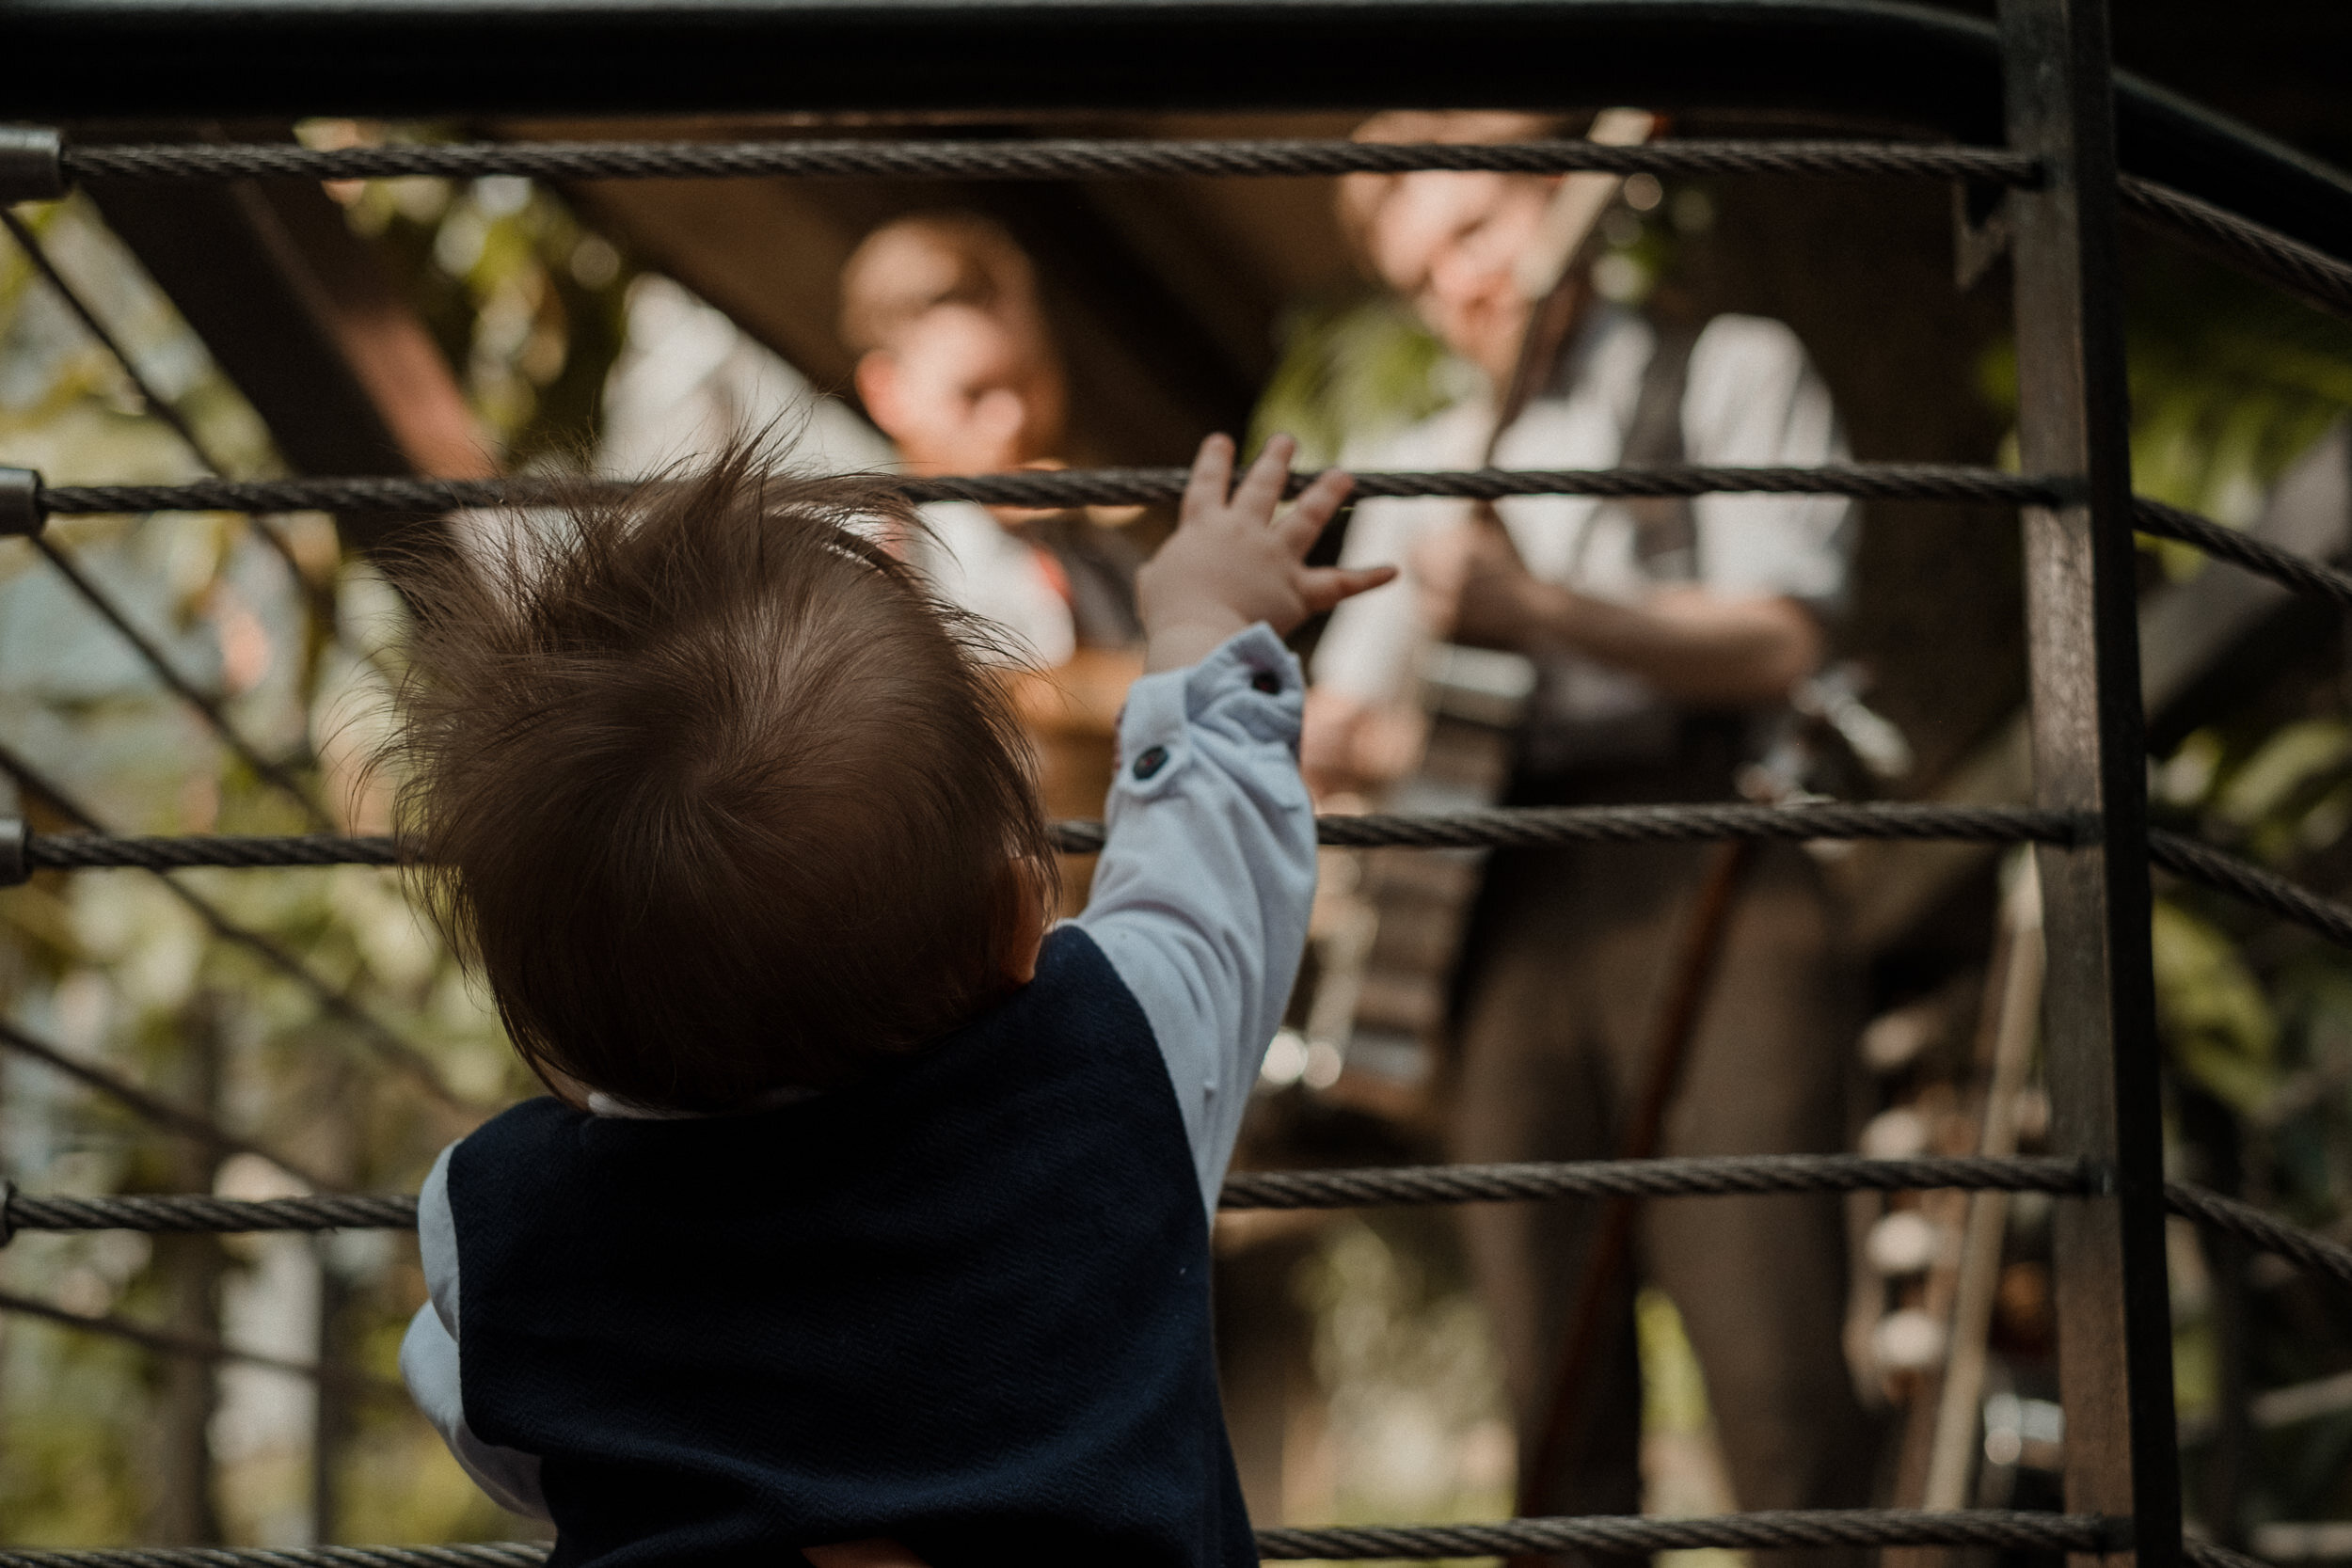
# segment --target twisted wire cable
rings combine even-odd
[[[1545,1200],[1565,1197],[1661,1197],[1801,1193],[1889,1192],[1942,1189],[2067,1194],[2090,1190],[2082,1164],[2057,1157],[1956,1157],[1893,1160],[1853,1155],[1777,1155],[1661,1158],[1646,1160],[1433,1165],[1249,1172],[1229,1176],[1218,1203],[1225,1210],[1295,1210],[1410,1204]]]
[[[2125,174],[2118,177],[2118,192],[2122,211],[2278,285],[2333,313],[2352,317],[2352,265],[2311,245],[2202,199],[2145,178]]]
[[[2058,487],[2044,482],[1971,466],[1930,464],[1850,464],[1804,467],[1734,467],[1683,465],[1582,470],[1476,469],[1447,472],[1368,472],[1354,476],[1358,498],[1438,497],[1492,499],[1540,494],[1575,494],[1614,499],[1694,496],[1711,493],[1835,494],[1861,499],[1951,501],[2007,505],[2053,503],[2065,499]],[[40,502],[48,515],[70,515],[165,511],[298,511],[418,513],[543,504],[567,497],[621,495],[633,482],[513,478],[473,481],[358,477],[255,482],[205,481],[166,485],[43,485]],[[1180,498],[1186,472],[1173,467],[1045,471],[899,480],[895,487],[914,501],[951,500],[1042,508],[1147,503]],[[2162,502],[2138,499],[2134,525],[2145,534],[2180,540],[2302,593],[2352,608],[2352,576]]]
[[[1867,1156],[1781,1154],[1486,1165],[1441,1165],[1248,1173],[1230,1179],[1219,1207],[1240,1210],[1293,1210],[1397,1204],[1539,1200],[1565,1197],[1675,1197],[1931,1189],[2081,1194],[2093,1186],[2081,1163],[2054,1157],[1963,1157],[1881,1161]],[[9,1189],[0,1200],[0,1246],[19,1229],[210,1233],[415,1227],[418,1200],[410,1195],[326,1195],[246,1201],[203,1195],[35,1196]],[[2232,1198],[2184,1183],[2167,1183],[2167,1204],[2176,1212],[2233,1233],[2296,1264],[2352,1285],[2352,1248]]]
[[[1486,1524],[1260,1530],[1257,1535],[1262,1558],[1349,1560],[1406,1558],[1480,1557],[1577,1550],[1632,1553],[1700,1548],[1757,1549],[1942,1545],[2073,1552],[2114,1550],[2128,1540],[2128,1521],[2092,1516],[1992,1511],[1931,1512],[1868,1508],[1865,1510],[1759,1512],[1679,1519],[1600,1515],[1519,1519]]]
[[[224,1233],[365,1229],[414,1229],[418,1200],[412,1195],[319,1195],[270,1199],[234,1199],[203,1195],[118,1195],[84,1196],[29,1195],[10,1189],[0,1206],[0,1242],[22,1230],[77,1231],[120,1229],[150,1233]]]
[[[2176,1213],[2234,1235],[2256,1247],[2352,1287],[2352,1248],[2280,1219],[2241,1200],[2186,1183],[2166,1183],[2167,1205]]]
[[[2185,1537],[2183,1543],[2184,1556],[2198,1568],[2271,1568],[2264,1560],[2209,1542]]]
[[[1444,814],[1327,816],[1317,818],[1317,841],[1333,847],[1528,847],[1594,842],[1651,842],[1751,838],[1789,841],[1891,839],[2084,845],[2096,833],[2096,819],[2078,814],[2023,807],[1968,807],[1891,802],[1787,805],[1740,803],[1549,808],[1502,808]],[[156,872],[195,867],[394,865],[403,862],[397,840],[379,836],[124,836],[25,834],[23,863],[27,871],[138,868]],[[2302,926],[2342,945],[2352,946],[2352,907],[2310,892],[2284,878],[2180,834],[2158,830],[2148,835],[2153,863]],[[1105,843],[1100,821],[1068,821],[1052,828],[1053,845],[1064,853],[1092,853]]]
[[[1919,1544],[2084,1552],[2117,1550],[2128,1544],[2129,1521],[2106,1516],[1986,1511],[1865,1510],[1757,1512],[1683,1519],[1601,1515],[1517,1519],[1486,1524],[1260,1529],[1257,1533],[1259,1555],[1265,1560],[1438,1559],[1577,1549],[1639,1552],[1713,1546],[1740,1549]],[[278,1549],[183,1547],[0,1548],[0,1568],[537,1568],[549,1548],[538,1543],[485,1543],[430,1546],[317,1546]]]
[[[34,535],[29,542],[129,646],[163,685],[197,712],[224,746],[265,783],[291,798],[316,827],[331,827],[331,820],[302,784],[277,762],[265,756],[228,715],[218,701],[183,674],[156,643],[131,621],[125,611],[80,566],[43,535]]]
[[[550,1548],[542,1543],[480,1543],[433,1545],[318,1545],[294,1548],[156,1547],[131,1546],[70,1548],[0,1547],[0,1568],[540,1568]]]
[[[270,938],[235,921],[212,901],[166,873],[176,864],[220,863],[193,858],[171,862],[167,849],[133,863],[155,875],[163,887],[219,938],[245,950],[303,990],[320,1010],[355,1030],[368,1051],[421,1085],[431,1098],[451,1112],[476,1118],[490,1109],[469,1101],[448,1084],[431,1059],[369,1008],[319,976],[305,961]],[[89,844],[116,841],[87,807],[7,746],[0,743],[0,768],[28,792],[42,799],[87,832],[84,834],[60,835],[63,842]],[[28,851],[37,844],[60,842],[60,837],[27,834],[24,836]],[[316,842],[316,834],[287,841],[302,845]]]
[[[2135,526],[2138,532],[2190,544],[2210,556],[2223,559],[2308,596],[2325,599],[2344,608],[2352,608],[2352,575],[2180,509],[2144,498],[2135,500]]]
[[[25,843],[26,868],[54,870],[135,868],[159,872],[196,867],[246,868],[355,864],[389,866],[402,863],[394,840],[388,837],[328,835],[249,836],[229,835],[139,836],[86,833],[80,834],[28,834]]]
[[[2041,176],[2035,158],[2001,148],[1837,140],[1693,139],[1631,147],[1604,146],[1579,138],[1486,145],[1360,143],[1310,139],[1046,139],[1022,141],[825,139],[705,142],[582,141],[403,145],[320,150],[287,144],[172,144],[64,147],[59,166],[72,180],[364,179],[423,176],[461,179],[504,174],[550,181],[653,178],[861,177],[983,180],[1037,180],[1161,177],[1305,177],[1432,170],[1547,174],[1575,172],[1686,176],[1772,174],[1820,177],[1899,176],[2031,184]]]
[[[1545,493],[1610,498],[1686,497],[1715,493],[1836,495],[1867,499],[1906,499],[2018,504],[2053,503],[2065,498],[2052,483],[1978,466],[1919,463],[1852,463],[1803,467],[1668,465],[1619,468],[1547,470],[1489,468],[1430,472],[1366,472],[1354,475],[1357,498],[1450,497],[1487,500]],[[50,515],[69,515],[166,511],[297,511],[429,513],[462,509],[543,505],[571,498],[619,497],[643,487],[640,481],[517,477],[472,481],[358,476],[262,481],[199,481],[180,483],[42,486],[40,502]],[[956,500],[990,505],[1052,508],[1172,501],[1183,495],[1188,471],[1176,467],[1115,467],[898,479],[892,487],[914,502]],[[1301,489],[1311,476],[1296,475],[1290,486]]]
[[[2163,868],[2222,892],[2308,928],[2339,944],[2352,947],[2352,907],[2310,892],[2285,878],[2182,834],[2153,829],[2148,835],[2151,860]]]
[[[1341,847],[1508,847],[1586,842],[1658,842],[1744,837],[1780,840],[1903,839],[2083,844],[2096,832],[2096,819],[2077,814],[2022,807],[1970,807],[1889,802],[1787,805],[1741,803],[1548,808],[1503,808],[1424,815],[1328,815],[1316,819],[1319,843]],[[398,841],[390,837],[329,835],[248,836],[228,835],[143,836],[87,834],[26,834],[24,853],[26,869],[71,870],[134,867],[156,871],[201,866],[239,867],[402,864]],[[1071,853],[1097,852],[1106,840],[1103,822],[1059,822],[1050,831],[1056,848]]]

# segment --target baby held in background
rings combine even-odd
[[[1139,579],[1149,667],[1126,705],[1105,847],[1085,914],[1048,929],[1055,865],[1020,738],[991,670],[988,629],[939,604],[914,571],[867,541],[876,523],[914,526],[903,506],[873,486],[778,477],[742,450],[703,473],[566,509],[562,526],[487,565],[420,564],[408,576],[418,624],[404,728],[386,759],[404,773],[400,821],[431,909],[493,995],[517,1049],[549,1088],[444,1150],[421,1194],[420,1238],[430,1293],[402,1348],[404,1376],[461,1464],[504,1507],[555,1522],[554,1564],[1118,1564],[1230,1568],[1257,1561],[1220,1416],[1209,1333],[1209,1224],[1242,1113],[1300,958],[1315,876],[1312,812],[1296,769],[1301,673],[1279,634],[1391,574],[1302,565],[1349,484],[1327,473],[1280,511],[1291,444],[1278,438],[1236,486],[1230,441],[1202,446],[1174,534]]]

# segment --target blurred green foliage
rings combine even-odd
[[[412,1190],[437,1149],[479,1117],[437,1104],[356,1029],[243,947],[219,939],[151,877],[45,877],[0,894],[0,1003],[24,1027],[78,1056],[187,1103],[199,1050],[218,1068],[211,1113],[224,1123],[358,1189]],[[50,531],[200,685],[346,822],[380,830],[386,781],[364,781],[358,766],[386,721],[401,606],[363,562],[342,560],[328,517],[277,517],[283,555],[237,515],[59,520]],[[514,461],[558,462],[588,448],[596,399],[619,342],[626,266],[540,189],[479,182],[431,196],[371,185],[345,193],[355,228],[374,234],[433,325],[492,446]],[[302,831],[301,811],[246,773],[29,550],[0,547],[0,737],[120,831],[174,832]],[[92,1545],[152,1538],[164,1485],[155,1445],[189,1411],[172,1406],[153,1354],[35,1321],[0,1317],[0,1543]],[[529,1088],[497,1023],[389,873],[344,869],[184,874],[187,885],[385,1022],[461,1098],[490,1109]],[[187,479],[203,471],[9,245],[0,243],[0,461],[40,468],[53,482]],[[223,1332],[239,1343],[304,1360],[319,1350],[383,1380],[395,1378],[398,1337],[423,1294],[411,1240],[359,1235],[334,1239],[232,1238],[226,1243]],[[0,1173],[37,1192],[289,1191],[290,1178],[251,1158],[204,1159],[38,1063],[0,1056]],[[281,472],[262,424],[90,208],[77,200],[26,211],[47,251],[233,476]],[[404,1398],[361,1400],[335,1453],[342,1539],[510,1538],[523,1528],[480,1496]],[[212,1424],[216,1509],[230,1543],[294,1545],[311,1531],[309,1389],[280,1375],[230,1371]],[[24,1235],[0,1255],[0,1287],[81,1310],[158,1322],[173,1296],[156,1255],[139,1237]],[[335,1284],[326,1311],[310,1303],[323,1276]],[[36,827],[65,826],[34,800]]]

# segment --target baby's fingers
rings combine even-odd
[[[1304,556],[1339,511],[1353,487],[1353,476],[1333,468],[1323,473],[1298,497],[1279,528],[1284,544],[1295,556]]]
[[[1288,479],[1291,460],[1296,450],[1296,442],[1289,436],[1278,435],[1271,437],[1232,495],[1232,508],[1239,516],[1262,527],[1269,523]]]
[[[1186,520],[1225,504],[1230,487],[1233,456],[1232,439],[1221,434],[1213,434],[1203,439],[1195,458],[1182,500],[1182,518]]]
[[[1296,582],[1308,613],[1320,613],[1333,608],[1343,600],[1389,582],[1398,575],[1396,567],[1385,565],[1366,568],[1311,568],[1300,573]]]

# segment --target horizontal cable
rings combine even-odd
[[[2058,485],[1979,467],[1934,464],[1848,464],[1803,467],[1735,467],[1685,465],[1579,470],[1492,469],[1424,472],[1367,472],[1353,476],[1359,499],[1448,497],[1491,500],[1529,495],[1567,494],[1610,498],[1686,497],[1714,493],[1838,495],[1862,499],[1966,502],[2005,505],[2049,504],[2065,499]],[[614,497],[634,482],[515,478],[471,481],[362,477],[255,482],[202,481],[176,484],[42,486],[39,503],[47,515],[72,515],[165,511],[299,511],[427,513],[473,508],[542,505],[569,497]],[[914,501],[961,500],[991,505],[1055,507],[1148,503],[1181,498],[1186,470],[1171,467],[1042,471],[899,480],[895,487]],[[2352,576],[2176,508],[2144,499],[2137,502],[2136,528],[2146,534],[2181,540],[2301,592],[2352,607]]]
[[[2087,1190],[2081,1166],[2063,1160],[1966,1158],[1880,1162],[1861,1155],[1784,1155],[1483,1165],[1438,1165],[1248,1174],[1232,1180],[1221,1206],[1247,1209],[1303,1209],[1349,1205],[1531,1199],[1568,1196],[1692,1196],[1924,1188],[2063,1192]],[[8,1229],[82,1230],[117,1228],[156,1232],[299,1230],[414,1227],[417,1201],[407,1195],[355,1195],[243,1201],[202,1195],[42,1197],[11,1191],[1,1212]]]
[[[218,938],[246,951],[304,991],[322,1011],[357,1030],[367,1049],[389,1066],[410,1077],[445,1109],[474,1119],[488,1114],[489,1108],[472,1103],[450,1086],[431,1059],[375,1014],[345,991],[328,984],[303,960],[274,939],[235,921],[212,901],[167,874],[173,864],[161,855],[136,863],[155,875],[166,891]],[[61,837],[72,842],[113,841],[103,823],[59,784],[0,743],[0,770],[89,832]],[[303,835],[293,842],[314,842],[320,835]],[[28,846],[40,835],[24,835]],[[219,863],[189,861],[179,863]]]
[[[2184,1539],[2183,1555],[2198,1568],[2272,1568],[2263,1560],[2213,1543],[2192,1539]]]
[[[1851,464],[1802,467],[1731,467],[1685,465],[1583,470],[1479,469],[1444,472],[1368,472],[1353,476],[1358,498],[1450,497],[1490,500],[1528,495],[1568,494],[1613,498],[1739,494],[1832,494],[1861,499],[1949,501],[2007,505],[2049,504],[2065,499],[2057,485],[1988,468],[1939,464]],[[67,515],[167,511],[297,511],[427,513],[470,508],[541,505],[568,497],[621,495],[632,482],[516,478],[476,481],[348,478],[257,482],[203,481],[178,484],[43,486],[38,499],[45,515]],[[897,488],[914,501],[961,500],[992,505],[1052,507],[1129,504],[1177,499],[1183,492],[1186,471],[1173,467],[1045,471],[899,480]],[[2143,533],[2185,542],[2294,590],[2352,608],[2352,576],[2174,507],[2143,498],[2136,502],[2135,527]]]
[[[354,864],[390,865],[401,863],[394,839],[383,837],[316,834],[275,836],[208,835],[153,836],[28,833],[25,838],[25,863],[28,870],[130,868],[159,871],[201,867],[250,868]]]
[[[2096,818],[2085,815],[2023,807],[1965,807],[1898,802],[1847,803],[1789,804],[1714,803],[1582,807],[1511,807],[1422,815],[1331,815],[1317,817],[1317,842],[1334,847],[1532,847],[1580,843],[1675,842],[1739,838],[1789,841],[1885,839],[2086,844],[2096,835]],[[1080,853],[1103,847],[1104,830],[1099,822],[1070,822],[1056,826],[1057,847]]]
[[[320,1195],[271,1199],[234,1199],[203,1195],[113,1195],[98,1196],[31,1196],[10,1189],[0,1206],[0,1245],[19,1230],[79,1231],[119,1229],[153,1233],[227,1233],[353,1229],[413,1229],[416,1223],[416,1198],[407,1195]]]
[[[2032,156],[1998,148],[1857,141],[1689,140],[1614,148],[1575,138],[1494,144],[1364,143],[1321,139],[1048,139],[1032,140],[570,141],[394,145],[322,150],[281,144],[167,144],[64,147],[58,163],[71,179],[189,180],[264,177],[341,180],[428,176],[460,179],[504,174],[550,181],[642,178],[859,177],[988,180],[1036,180],[1194,176],[1290,177],[1443,170],[1547,174],[1571,172],[1690,176],[1753,174],[1961,178],[2029,185],[2040,177]]]
[[[1263,1529],[1258,1532],[1260,1555],[1266,1559],[1372,1560],[1496,1556],[1574,1550],[1629,1553],[1707,1548],[1747,1549],[1941,1545],[2049,1551],[2114,1551],[2128,1542],[2128,1521],[2092,1516],[1995,1511],[1867,1510],[1758,1512],[1677,1519],[1603,1515],[1518,1519],[1489,1524]]]
[[[2149,834],[2150,856],[2155,864],[2303,926],[2339,944],[2352,947],[2352,907],[2312,893],[2285,878],[2182,834],[2153,829]]]
[[[0,1568],[541,1568],[550,1548],[544,1543],[474,1543],[434,1545],[318,1545],[280,1548],[124,1546],[119,1547],[0,1547]]]
[[[2187,1183],[2167,1182],[2167,1204],[2174,1212],[2234,1235],[2259,1248],[2352,1287],[2352,1248],[2278,1218],[2248,1203]]]
[[[1231,1178],[1219,1207],[1240,1210],[1288,1210],[1400,1204],[1534,1200],[1565,1197],[1676,1197],[1935,1189],[2072,1193],[2090,1188],[2080,1164],[2052,1157],[1970,1157],[1890,1161],[1857,1155],[1769,1155],[1487,1165],[1440,1165],[1251,1173]],[[260,1200],[185,1195],[33,1196],[8,1189],[0,1207],[0,1245],[18,1230],[79,1231],[111,1229],[178,1233],[409,1229],[416,1226],[416,1198],[407,1195],[326,1195]],[[2352,1284],[2352,1249],[2241,1202],[2187,1184],[2168,1183],[2167,1203],[2176,1212],[2231,1232],[2303,1267]]]
[[[2340,607],[2352,608],[2352,575],[2181,509],[2143,498],[2135,500],[2135,529],[2141,533],[2183,542],[2304,594],[2331,601]]]
[[[1319,842],[1347,847],[1517,847],[1584,842],[1655,842],[1745,837],[1781,840],[1906,839],[2080,844],[2095,833],[2095,819],[2074,814],[2021,807],[1966,807],[1901,803],[1825,803],[1785,806],[1741,803],[1678,805],[1495,809],[1430,815],[1338,815],[1316,819]],[[26,834],[24,860],[27,870],[58,869],[310,866],[402,863],[397,840],[381,836],[121,836],[92,834]],[[1105,839],[1102,822],[1059,822],[1052,830],[1056,848],[1073,853],[1099,851]]]
[[[1713,493],[1838,495],[1860,499],[2037,504],[2063,499],[2058,486],[1986,467],[1962,464],[1856,464],[1806,467],[1741,467],[1680,465],[1597,469],[1483,469],[1425,472],[1369,472],[1354,475],[1358,498],[1438,497],[1493,499],[1524,495],[1568,494],[1613,498],[1693,496]],[[374,477],[257,481],[199,481],[171,484],[43,485],[39,505],[50,516],[167,511],[299,511],[423,513],[472,508],[541,505],[580,497],[612,499],[640,487],[643,482],[521,477],[471,481]],[[1040,508],[1144,503],[1180,499],[1189,476],[1182,467],[1046,470],[898,480],[892,486],[914,502],[950,500]]]
[[[1957,1157],[1895,1160],[1855,1155],[1777,1154],[1613,1161],[1434,1165],[1250,1172],[1230,1176],[1220,1196],[1221,1210],[1289,1210],[1412,1204],[1539,1200],[1565,1197],[1643,1197],[1935,1190],[2077,1193],[2090,1189],[2081,1163],[2055,1157]]]
[[[2119,177],[2118,189],[2122,211],[2270,281],[2317,306],[2340,315],[2352,316],[2352,264],[2268,227],[2155,182],[2127,174]]]
[[[1258,1554],[1265,1560],[1438,1559],[1578,1549],[1639,1552],[1701,1547],[1760,1549],[1833,1546],[1948,1545],[2049,1551],[2114,1551],[2128,1545],[2128,1519],[1990,1510],[1943,1512],[1870,1510],[1758,1512],[1681,1519],[1600,1515],[1516,1519],[1488,1524],[1259,1529]],[[0,1568],[538,1568],[550,1548],[540,1543],[483,1543],[424,1546],[314,1546],[285,1548],[129,1547],[61,1548],[0,1547]]]
[[[1445,814],[1325,816],[1317,818],[1317,840],[1327,847],[1422,848],[1534,847],[1580,843],[1678,842],[1742,838],[1788,841],[1924,840],[2085,845],[2096,834],[2094,817],[2026,807],[1964,807],[1922,803],[1830,803],[1786,806],[1740,803],[1549,808],[1502,808]],[[401,864],[398,843],[389,837],[203,835],[142,837],[96,834],[24,835],[24,864],[26,871],[136,868],[157,871],[204,866],[243,867]],[[2158,866],[2226,893],[2352,948],[2352,907],[2310,892],[2279,875],[2182,835],[2159,830],[2149,833],[2150,856]],[[1053,845],[1065,853],[1093,853],[1104,846],[1104,827],[1100,821],[1066,821],[1052,827]]]

